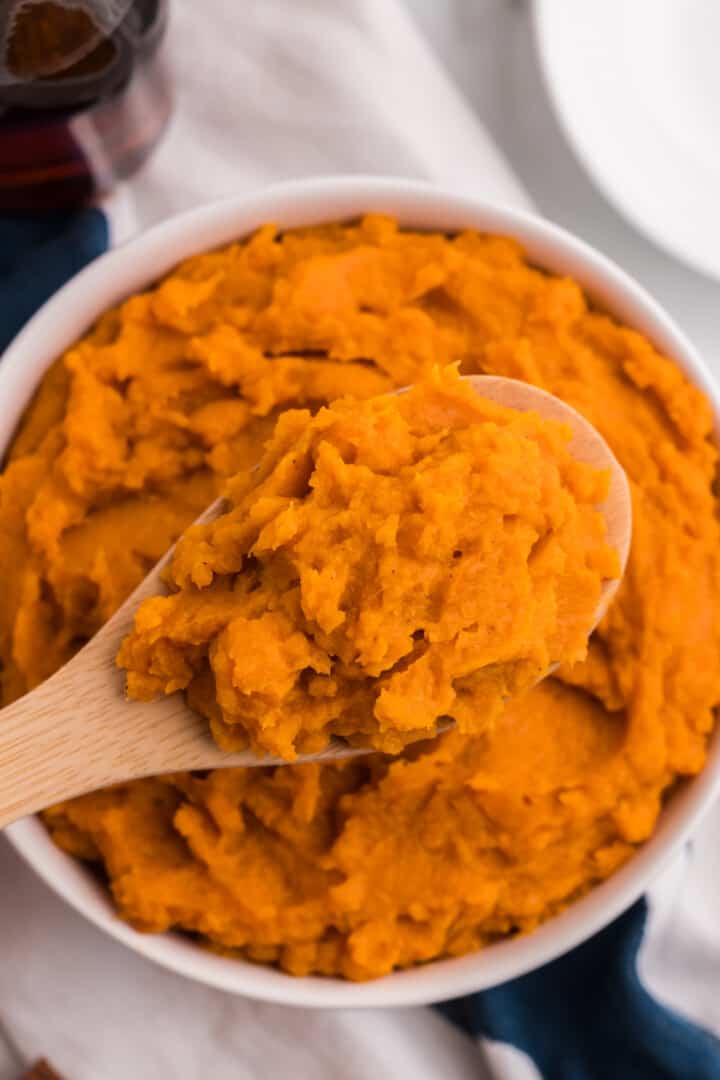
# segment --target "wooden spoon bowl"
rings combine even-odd
[[[124,696],[124,676],[114,663],[121,642],[131,629],[137,608],[148,597],[164,592],[161,573],[174,552],[170,550],[101,630],[63,668],[28,694],[0,712],[0,828],[23,816],[71,797],[132,779],[172,772],[233,767],[288,764],[279,758],[261,757],[252,751],[228,754],[217,747],[208,732],[206,721],[188,707],[179,692],[149,704],[129,701]],[[568,450],[577,460],[611,471],[608,497],[599,509],[605,518],[609,544],[618,552],[622,573],[625,568],[631,539],[632,521],[630,493],[626,475],[601,435],[574,409],[549,393],[521,381],[493,376],[469,376],[474,388],[484,397],[520,411],[535,411],[546,419],[567,423],[574,433]],[[372,752],[372,748],[354,748],[335,738],[322,753],[300,756],[296,761],[325,761]],[[601,620],[620,583],[620,579],[605,581],[592,628]],[[196,522],[211,522],[224,511],[224,499],[217,499]]]

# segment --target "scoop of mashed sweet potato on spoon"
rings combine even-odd
[[[490,726],[508,699],[535,684],[553,664],[583,659],[604,581],[618,575],[618,558],[606,541],[604,518],[597,508],[607,493],[608,473],[577,461],[568,453],[569,427],[485,400],[450,367],[401,394],[338,401],[314,415],[299,409],[282,414],[257,470],[237,476],[229,487],[230,510],[211,524],[190,528],[178,545],[167,577],[172,593],[144,601],[117,660],[127,671],[127,694],[141,700],[185,689],[192,706],[208,717],[216,741],[226,749],[252,748],[288,759],[323,749],[333,735],[389,753],[437,733],[439,723],[454,721],[461,731],[476,733]]]

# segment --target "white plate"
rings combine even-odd
[[[581,161],[606,196],[632,223],[672,254],[705,273],[720,278],[720,3],[716,0],[577,0],[535,0],[535,30],[547,86],[560,120]]]

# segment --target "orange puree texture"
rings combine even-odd
[[[720,539],[714,487],[717,468],[709,403],[646,339],[592,308],[576,283],[533,269],[514,240],[468,232],[452,237],[399,231],[391,220],[372,215],[361,222],[288,232],[263,227],[247,242],[189,259],[153,288],[112,310],[50,369],[23,421],[0,480],[0,644],[3,701],[7,703],[49,675],[102,624],[154,562],[234,475],[256,464],[279,412],[289,406],[316,409],[339,396],[367,398],[420,380],[435,368],[458,363],[462,373],[489,372],[527,380],[567,400],[604,434],[631,479],[635,526],[629,565],[616,599],[590,642],[588,656],[518,698],[478,735],[454,732],[409,747],[397,758],[376,754],[343,763],[254,768],[140,781],[73,801],[45,815],[55,839],[67,851],[104,865],[121,916],[148,932],[177,927],[197,933],[213,947],[299,974],[319,972],[363,980],[436,957],[462,954],[505,935],[530,930],[612,873],[652,832],[665,794],[677,778],[700,770],[720,693]]]
[[[605,544],[605,522],[597,507],[607,495],[608,473],[576,462],[567,450],[571,429],[485,400],[450,367],[405,392],[363,400],[344,398],[316,414],[292,409],[282,414],[257,469],[243,472],[230,485],[232,510],[211,524],[193,528],[179,542],[168,577],[174,592],[145,601],[117,660],[128,670],[127,693],[140,701],[181,689],[208,719],[218,744],[230,750],[250,746],[289,759],[326,748],[330,734],[395,755],[412,741],[436,735],[438,719],[454,719],[462,732],[478,734],[489,726],[508,698],[534,685],[553,663],[583,659],[604,579],[619,576],[616,554]]]

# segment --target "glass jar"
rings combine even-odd
[[[132,173],[149,155],[168,121],[171,103],[168,79],[162,65],[160,48],[167,22],[167,0],[0,0],[0,212],[49,209],[80,204],[109,191],[117,180]]]

